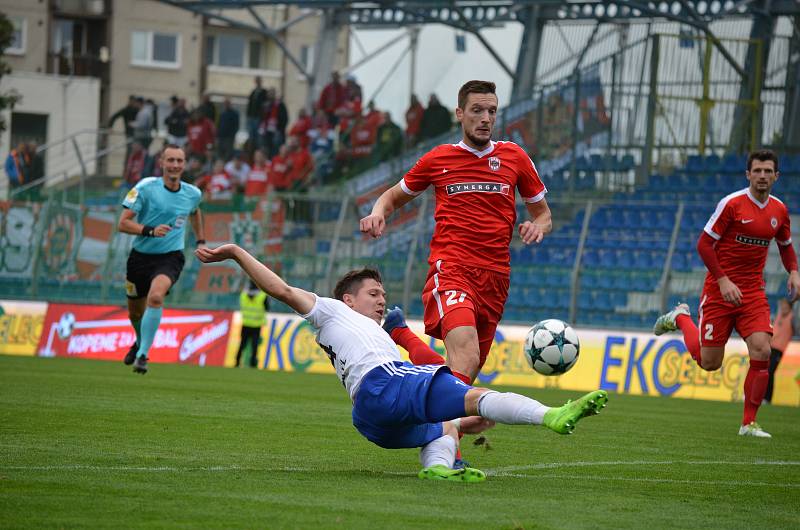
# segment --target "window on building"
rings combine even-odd
[[[26,45],[26,32],[27,28],[26,19],[23,17],[9,17],[9,21],[11,22],[13,29],[9,46],[5,49],[5,53],[17,55],[21,55],[25,53]]]
[[[264,69],[265,53],[263,41],[255,39],[249,39],[244,35],[224,34],[206,36],[206,64],[234,68],[257,70]]]
[[[207,65],[214,64],[215,37],[212,35],[207,35],[205,41],[205,64]]]
[[[300,61],[306,70],[307,71],[311,71],[313,68],[313,47],[306,45],[302,45],[300,51]]]
[[[248,64],[250,69],[261,69],[261,42],[257,40],[249,40],[249,59]]]
[[[132,64],[142,66],[151,66],[176,68],[180,66],[179,48],[180,38],[178,34],[144,31],[132,31],[131,60]]]
[[[225,35],[221,35],[217,37],[218,47],[218,60],[217,64],[221,66],[240,67],[244,67],[245,43],[244,37]]]

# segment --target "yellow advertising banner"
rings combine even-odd
[[[578,329],[581,347],[579,360],[570,372],[561,376],[551,377],[538,374],[530,368],[523,354],[523,344],[528,328],[520,326],[499,326],[488,360],[477,378],[480,384],[512,385],[539,388],[557,388],[580,391],[599,389],[634,395],[666,396],[736,402],[743,400],[743,384],[749,366],[746,345],[741,339],[732,339],[727,345],[725,358],[720,370],[709,372],[701,370],[691,358],[679,334],[656,337],[651,334],[602,330]],[[326,354],[316,344],[313,330],[300,316],[284,314],[269,314],[258,350],[258,367],[263,369],[315,373],[334,373]],[[776,374],[773,404],[800,406],[800,380],[796,379],[800,372],[800,343],[792,342],[788,348]],[[236,312],[225,366],[234,366],[239,342],[240,316]],[[424,335],[422,321],[408,321],[410,328],[441,354],[444,350],[442,342]],[[401,353],[406,360],[407,353],[401,348]]]
[[[17,355],[34,355],[39,341],[48,304],[44,302],[32,302],[8,301],[2,300],[0,304],[0,354]]]

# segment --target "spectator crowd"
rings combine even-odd
[[[426,109],[414,95],[406,114],[405,131],[393,121],[391,115],[378,109],[371,100],[363,109],[361,88],[352,75],[342,78],[334,71],[331,80],[323,89],[312,110],[301,108],[291,124],[287,107],[274,89],[263,87],[261,78],[255,77],[255,86],[249,95],[244,115],[246,122],[240,124],[240,114],[227,97],[219,107],[206,94],[197,106],[189,110],[185,99],[172,96],[169,113],[165,118],[166,142],[184,147],[187,155],[185,178],[202,189],[209,200],[227,200],[238,192],[248,196],[263,196],[269,189],[302,191],[315,184],[326,184],[347,178],[400,154],[405,149],[450,130],[452,123],[450,111],[432,94]],[[124,185],[132,188],[143,176],[160,176],[157,157],[150,155],[152,141],[158,128],[157,106],[153,100],[131,95],[127,104],[110,118],[109,127],[122,118],[126,136],[130,141],[124,169]],[[237,145],[237,132],[246,130],[246,140]]]

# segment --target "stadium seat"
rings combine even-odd
[[[692,173],[701,173],[704,169],[702,157],[699,155],[689,155],[687,159],[686,170]]]
[[[720,157],[715,154],[712,154],[705,157],[703,161],[703,171],[708,174],[716,173],[720,171],[721,167],[721,162]]]

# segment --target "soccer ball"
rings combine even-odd
[[[547,319],[536,324],[528,331],[524,346],[524,354],[531,368],[542,375],[557,375],[565,373],[573,367],[577,360],[580,348],[578,336],[572,327],[559,319]]]
[[[66,339],[70,336],[72,332],[76,322],[76,318],[74,314],[70,312],[61,315],[60,319],[56,325],[56,330],[59,336],[62,340]]]

